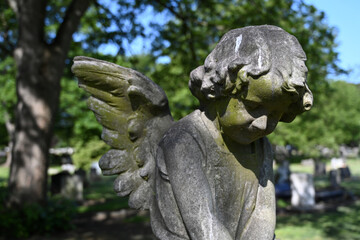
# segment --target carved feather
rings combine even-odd
[[[157,145],[166,130],[172,125],[173,121],[169,110],[167,97],[162,89],[147,77],[137,71],[104,61],[82,56],[74,58],[72,70],[79,81],[79,86],[92,95],[88,100],[88,107],[93,111],[98,122],[103,126],[102,139],[113,148],[103,155],[99,163],[104,175],[120,174],[114,182],[114,189],[119,196],[125,196],[130,194],[129,203],[130,207],[147,209],[153,198],[153,177],[155,169],[155,156]]]

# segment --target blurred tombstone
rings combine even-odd
[[[339,175],[340,176],[336,178],[340,178],[339,182],[340,184],[341,180],[346,179],[351,177],[351,173],[349,168],[346,163],[346,160],[343,158],[332,158],[331,161],[331,166],[332,170],[337,171],[338,171],[337,176]],[[332,177],[331,175],[330,178]]]
[[[76,168],[74,164],[73,166],[73,162],[71,156],[68,154],[63,154],[61,157],[61,168],[63,171],[67,171],[71,174],[74,174]]]
[[[311,174],[301,173],[291,173],[290,177],[291,183],[292,196],[291,197],[291,203],[292,207],[295,207],[301,209],[308,209],[314,207],[315,203],[315,192],[313,180],[313,176]]]
[[[348,158],[355,158],[359,156],[359,147],[350,147],[345,145],[341,145],[339,149],[340,155],[341,157]]]
[[[61,195],[65,197],[65,198],[72,199],[78,201],[82,201],[83,199],[83,182],[82,178],[78,175],[69,175],[63,179],[62,187],[61,191]]]
[[[90,171],[90,180],[93,181],[99,180],[101,176],[101,167],[100,169],[99,164],[98,162],[94,162],[91,164]]]
[[[78,201],[82,201],[83,199],[83,182],[82,178],[78,175],[72,175],[67,171],[63,171],[59,173],[51,176],[51,194],[54,195],[59,194],[66,198]]]
[[[277,162],[281,162],[284,161],[289,158],[289,150],[284,146],[275,145],[273,149],[274,149],[274,158],[275,158]]]
[[[339,188],[341,181],[341,174],[339,170],[340,169],[334,169],[330,171],[329,174],[330,181],[332,188]]]
[[[275,189],[276,196],[282,198],[289,198],[291,195],[290,178],[290,174],[289,161],[285,160],[286,161],[282,161],[280,166],[277,169]]]
[[[87,178],[87,174],[85,170],[81,168],[79,168],[79,169],[75,171],[75,175],[77,175],[82,179],[83,185],[84,188],[88,187],[89,183]]]
[[[61,193],[62,185],[64,177],[65,178],[70,175],[69,172],[65,171],[60,172],[51,176],[51,195],[55,195]]]
[[[342,179],[347,179],[351,177],[351,173],[349,168],[348,166],[341,168],[340,169],[339,167],[341,179],[344,180]]]
[[[277,183],[285,183],[289,182],[290,172],[289,163],[290,162],[286,160],[281,163],[282,164],[278,167],[277,172],[278,176],[277,181]]]
[[[326,163],[321,161],[316,161],[315,164],[314,172],[314,176],[326,176]]]
[[[334,156],[335,153],[334,150],[323,146],[318,146],[317,149],[319,150],[320,154],[321,157],[324,158],[330,158],[330,157]]]
[[[335,170],[341,168],[346,167],[346,162],[344,158],[332,158],[331,161],[331,169]]]

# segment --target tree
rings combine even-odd
[[[285,145],[290,143],[302,150],[305,154],[315,158],[320,156],[320,150],[315,146],[325,146],[337,150],[340,144],[354,145],[358,145],[360,141],[360,100],[359,98],[360,90],[359,86],[341,81],[333,81],[329,83],[327,91],[317,96],[317,106],[306,115],[312,121],[305,121],[301,118],[295,119],[294,124],[288,125],[282,124],[277,127],[276,133],[271,136],[273,141],[281,145]]]
[[[47,192],[47,181],[48,151],[52,137],[54,120],[59,102],[60,86],[60,81],[65,64],[65,60],[72,40],[72,35],[76,31],[82,16],[90,5],[90,0],[73,0],[68,7],[54,39],[50,44],[46,42],[45,31],[44,33],[47,6],[46,1],[26,0],[9,0],[9,4],[16,15],[18,26],[18,35],[17,44],[14,54],[17,69],[16,86],[17,101],[15,114],[16,118],[11,167],[9,182],[10,197],[9,204],[19,204],[45,201]]]
[[[105,43],[112,43],[118,50],[118,54],[123,54],[125,38],[129,43],[142,29],[135,19],[137,11],[132,8],[132,1],[126,0],[110,1],[94,0],[57,0],[41,1],[9,0],[0,4],[2,8],[0,22],[4,27],[1,32],[0,39],[4,40],[0,45],[0,50],[6,57],[13,53],[16,64],[16,90],[17,100],[15,114],[15,129],[13,143],[13,158],[11,166],[9,182],[10,197],[9,201],[10,205],[45,201],[46,193],[48,158],[48,149],[52,141],[54,126],[58,115],[59,99],[61,86],[60,81],[65,67],[69,70],[71,63],[67,53],[79,55],[84,54],[88,55],[97,53],[98,46]],[[79,42],[75,44],[71,44],[73,40],[73,34]],[[71,71],[66,71],[68,77]],[[80,30],[75,34],[80,25]]]

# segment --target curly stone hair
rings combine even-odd
[[[197,68],[191,72],[190,76],[189,87],[193,95],[198,98],[202,106],[209,104],[209,102],[227,96],[241,98],[247,90],[248,81],[253,81],[271,72],[278,76],[281,81],[281,89],[285,92],[296,96],[294,101],[289,108],[280,121],[290,122],[299,114],[310,109],[313,102],[312,94],[306,82],[306,78],[300,77],[294,74],[294,69],[299,69],[302,73],[307,73],[307,69],[304,63],[306,56],[297,39],[277,26],[261,25],[263,26],[254,26],[237,29],[232,30],[225,34],[215,48],[208,56],[205,61],[204,65]]]

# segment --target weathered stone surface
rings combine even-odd
[[[88,106],[94,111],[98,121],[105,127],[101,138],[115,149],[103,156],[100,165],[107,174],[120,174],[113,185],[119,195],[130,194],[129,204],[137,208],[150,208],[152,229],[157,237],[162,240],[191,239],[221,240],[273,239],[275,226],[275,198],[273,176],[271,147],[265,136],[272,133],[279,121],[290,122],[299,114],[310,109],[312,105],[312,95],[306,83],[306,56],[295,37],[277,27],[265,25],[235,29],[225,34],[215,48],[206,59],[204,65],[197,68],[191,73],[189,85],[191,92],[200,102],[201,108],[174,124],[168,108],[166,94],[150,80],[136,71],[98,60],[82,57],[75,57],[73,71],[79,79],[79,85],[92,94]]]

